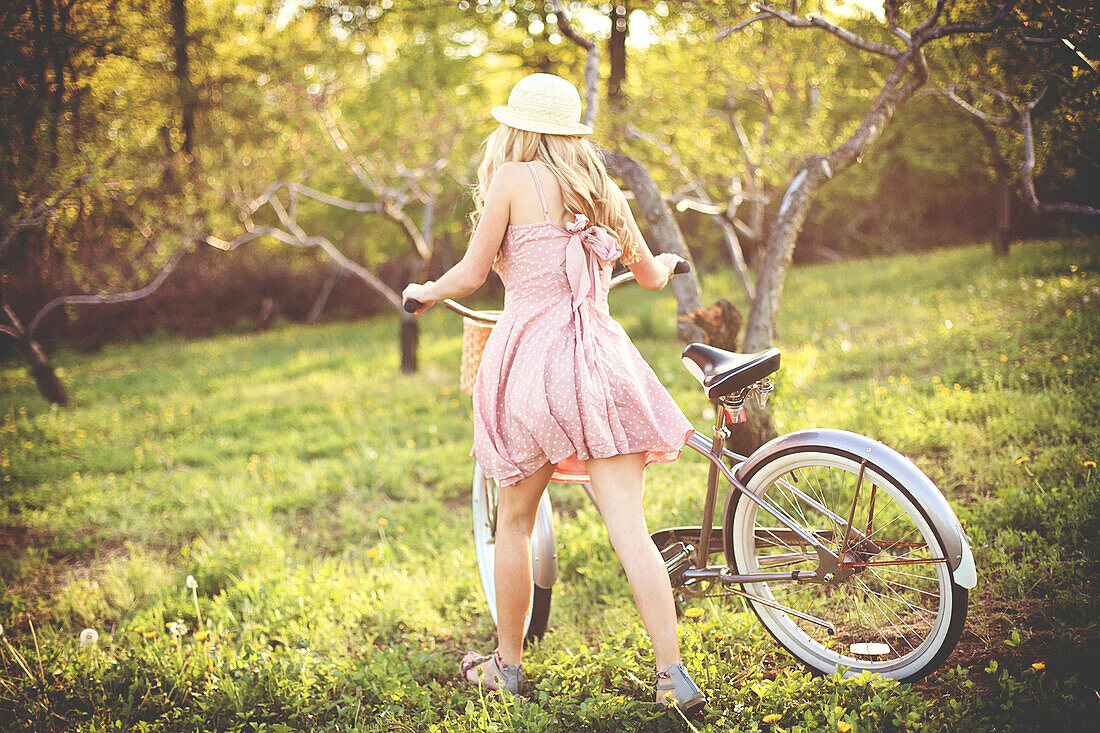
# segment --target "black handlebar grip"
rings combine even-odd
[[[408,313],[414,313],[423,306],[423,303],[415,299],[410,298],[405,301],[404,306],[404,310]]]
[[[685,259],[681,258],[676,264],[672,270],[672,274],[682,274],[690,272],[691,268],[690,263]]]

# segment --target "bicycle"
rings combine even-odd
[[[716,414],[710,437],[696,430],[686,445],[710,461],[701,525],[663,528],[650,534],[664,559],[674,591],[680,598],[734,596],[744,598],[772,638],[811,670],[828,674],[844,667],[848,676],[867,671],[902,681],[916,681],[938,668],[957,644],[966,619],[969,590],[976,586],[976,566],[964,530],[940,490],[912,461],[877,440],[839,429],[806,429],[776,437],[746,457],[724,448],[731,428],[747,401],[756,398],[763,407],[773,389],[769,377],[779,369],[781,351],[775,347],[756,354],[738,354],[695,342],[683,349],[682,362],[700,383]],[[553,587],[558,574],[552,510],[548,490],[541,498],[531,548],[534,583],[526,620],[525,641],[539,640],[547,628]],[[485,475],[475,459],[472,488],[473,531],[481,584],[492,616],[496,621],[493,557],[498,484]],[[493,324],[499,315],[472,310],[450,299],[443,302],[452,310],[481,324]],[[720,528],[713,525],[719,480],[728,485]],[[628,271],[611,279],[612,288],[634,278]],[[722,556],[725,565],[711,565],[710,555]],[[686,272],[688,262],[681,260],[673,273]],[[410,299],[405,308],[414,312],[421,304]],[[583,489],[595,504],[590,484]]]

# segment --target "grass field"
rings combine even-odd
[[[40,399],[20,362],[0,363],[0,728],[15,730],[383,730],[654,731],[690,729],[649,702],[652,656],[628,588],[595,510],[577,485],[551,484],[561,559],[548,634],[524,659],[529,700],[504,701],[455,684],[458,659],[466,648],[490,649],[495,631],[480,594],[469,531],[470,400],[458,390],[460,319],[439,307],[423,316],[419,374],[399,374],[396,318],[302,326],[184,341],[165,338],[54,358],[73,402],[62,409]],[[938,674],[914,686],[876,678],[811,677],[774,644],[739,602],[693,601],[704,613],[680,624],[684,658],[712,702],[698,730],[1081,730],[1100,716],[1098,564],[1100,544],[1100,241],[1022,243],[1004,260],[979,247],[795,269],[787,281],[778,341],[785,354],[771,405],[780,430],[827,425],[865,433],[909,455],[938,484],[964,521],[976,553],[979,577],[961,645]],[[679,361],[672,296],[626,286],[612,295],[612,310],[692,421],[702,428],[707,402]],[[651,528],[699,522],[706,471],[701,457],[685,454],[683,460],[647,471],[647,519]],[[738,295],[731,277],[703,277],[705,302]],[[99,633],[96,643],[79,643],[86,627]]]

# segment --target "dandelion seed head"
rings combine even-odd
[[[187,633],[187,627],[181,620],[177,620],[168,624],[167,625],[168,629],[171,634],[176,637],[180,637]]]
[[[190,589],[196,589],[198,584],[196,580],[193,575],[188,575],[185,582],[186,587]]]
[[[98,639],[98,633],[95,629],[87,628],[80,633],[79,638],[80,643],[85,646],[95,644]]]

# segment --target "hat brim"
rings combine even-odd
[[[501,123],[519,129],[547,134],[570,135],[588,135],[593,132],[593,128],[582,123],[573,123],[566,125],[539,120],[535,120],[518,115],[507,106],[498,106],[491,109],[491,116]]]

